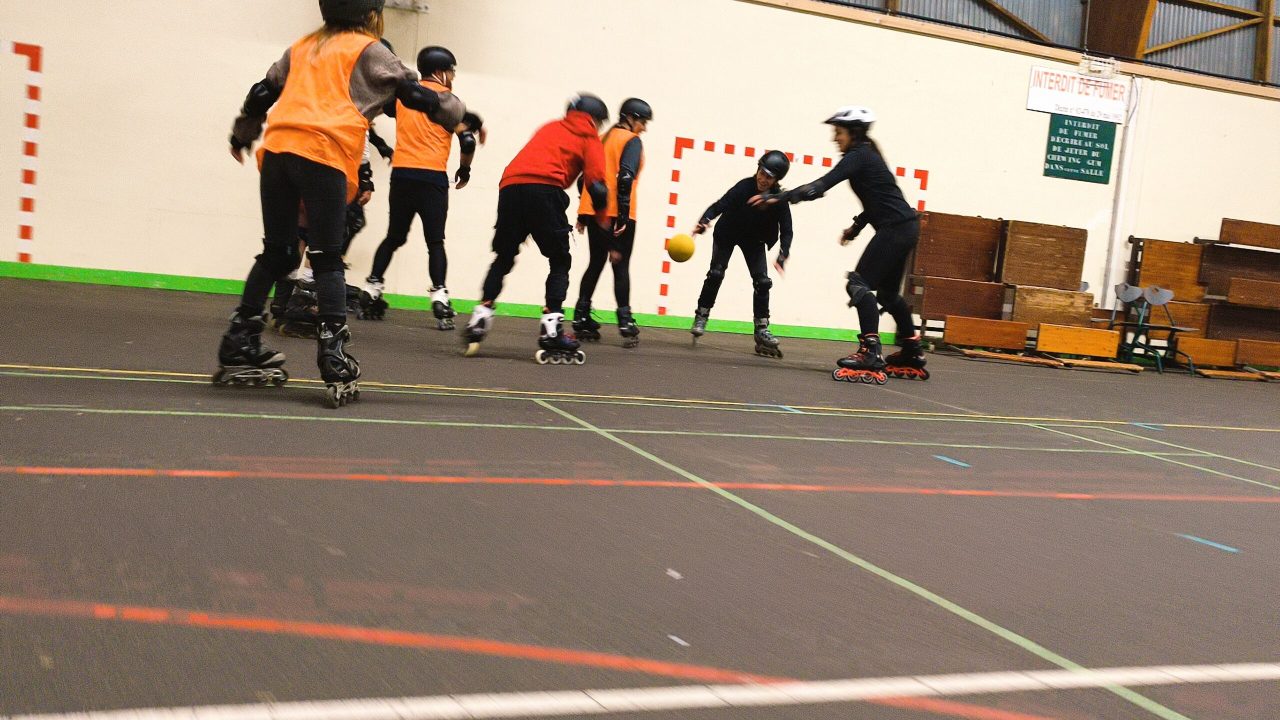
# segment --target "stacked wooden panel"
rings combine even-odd
[[[1199,276],[1214,304],[1210,311],[1207,337],[1227,340],[1244,339],[1280,341],[1280,252],[1243,246],[1216,243],[1205,246]],[[1280,232],[1280,227],[1240,221],[1224,221],[1224,234],[1235,242],[1267,248],[1273,237]]]
[[[1204,299],[1205,289],[1200,283],[1200,268],[1204,246],[1191,243],[1148,239],[1141,239],[1142,247],[1141,263],[1138,272],[1136,285],[1143,287],[1154,285],[1174,291],[1174,300],[1185,303],[1199,303]],[[1183,324],[1182,318],[1174,315],[1179,324]]]
[[[1219,238],[1219,242],[1236,245],[1243,245],[1280,250],[1280,226],[1254,222],[1231,219],[1223,219]]]
[[[996,260],[1001,238],[1003,221],[933,212],[921,214],[921,233],[912,264],[912,291],[909,296],[916,312],[925,320],[941,320],[950,314],[990,319],[1003,318],[1004,286],[993,281]]]
[[[1006,224],[1004,241],[999,256],[999,280],[1009,285],[1049,288],[1074,292],[1080,290],[1087,239],[1087,230],[1018,221],[1010,221]]]
[[[1093,296],[1086,292],[1074,292],[1041,287],[1017,286],[1013,292],[1012,320],[1037,325],[1044,323],[1085,327],[1092,325]]]

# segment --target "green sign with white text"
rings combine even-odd
[[[1116,123],[1052,114],[1044,166],[1044,176],[1104,184],[1110,181],[1113,153],[1115,145]]]

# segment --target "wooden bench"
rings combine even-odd
[[[1024,355],[1027,345],[1027,337],[1030,327],[1027,323],[958,316],[947,316],[942,342],[952,347],[968,358],[1006,361],[1054,367],[1062,367],[1062,362]],[[992,352],[1001,350],[1013,352]]]
[[[1067,367],[1077,367],[1094,369],[1117,370],[1134,373],[1142,372],[1143,366],[1115,361],[1121,340],[1119,331],[1066,326],[1043,323],[1039,325],[1035,349],[1041,356],[1058,361]],[[1084,359],[1059,357],[1059,355],[1083,356]]]

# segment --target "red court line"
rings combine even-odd
[[[605,479],[422,475],[402,474],[332,473],[289,471],[33,466],[0,466],[0,475],[225,479],[263,479],[453,485],[511,485],[534,486],[697,489],[704,487],[689,480],[627,480]],[[1044,499],[1082,501],[1198,502],[1232,504],[1280,504],[1280,496],[1249,496],[1094,492],[1071,492],[864,485],[836,485],[783,483],[720,482],[712,485],[723,489],[774,492],[945,496],[952,497]]]
[[[0,595],[0,613],[32,616],[77,618],[288,636],[361,643],[381,646],[443,651],[603,669],[711,683],[780,683],[793,679],[757,675],[731,670],[605,653],[512,643],[494,640],[385,629],[175,609]],[[1050,720],[1042,717],[1022,715],[960,703],[923,698],[875,699],[874,704],[918,710],[977,720]]]

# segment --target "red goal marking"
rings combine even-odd
[[[753,158],[757,156],[759,146],[733,144],[707,140],[699,142],[692,138],[676,137],[674,141],[673,162],[669,192],[669,206],[666,226],[670,230],[675,230],[677,219],[676,213],[679,202],[678,186],[683,178],[682,162],[686,156],[686,151],[695,151],[700,148],[703,152],[715,153],[719,146],[725,155],[736,155],[738,150],[747,158]],[[916,205],[917,211],[925,211],[927,202],[924,196],[927,191],[930,174],[928,170],[896,167],[895,176],[906,179],[909,175],[919,183],[919,191]],[[662,263],[657,314],[661,316],[669,314],[665,298],[669,295],[670,288],[669,277],[672,265],[670,261],[664,259]],[[832,168],[836,162],[834,158],[811,155],[798,156],[794,153],[783,151],[790,161],[808,165],[820,164],[823,168]],[[664,251],[669,245],[671,234],[664,239]]]
[[[22,152],[19,161],[20,181],[17,244],[17,261],[24,263],[31,263],[34,243],[34,227],[35,195],[37,177],[41,120],[40,115],[42,96],[43,50],[41,46],[25,43],[0,41],[0,50],[6,46],[16,55],[25,57],[28,72],[25,88],[25,101],[23,123],[21,129]]]

